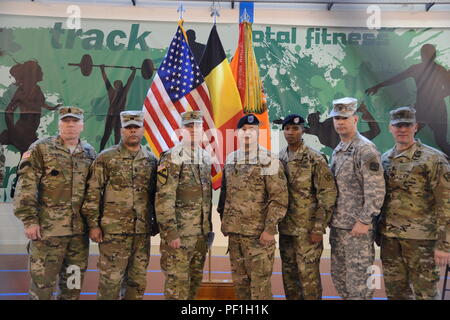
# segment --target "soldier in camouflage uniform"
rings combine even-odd
[[[157,218],[161,233],[161,267],[166,277],[164,290],[165,298],[178,300],[195,299],[203,277],[203,271],[207,248],[207,234],[212,231],[211,214],[212,191],[211,176],[211,161],[206,151],[201,148],[202,128],[202,113],[198,111],[190,111],[181,114],[181,124],[183,132],[183,139],[181,143],[162,154],[158,168],[157,180],[156,209]]]
[[[437,285],[440,274],[439,266],[444,266],[449,263],[450,257],[450,167],[445,154],[414,139],[417,128],[414,108],[402,107],[391,111],[390,131],[393,135],[395,142],[394,148],[383,154],[382,161],[385,172],[387,191],[380,224],[381,240],[381,256],[383,267],[386,291],[388,299],[433,299],[438,297]]]
[[[342,140],[334,150],[332,157],[331,169],[335,177],[338,190],[337,206],[331,220],[330,242],[331,246],[331,272],[333,282],[338,292],[343,299],[352,300],[372,299],[374,288],[368,285],[368,279],[371,274],[374,261],[374,224],[383,203],[385,192],[385,186],[380,156],[374,144],[357,132],[358,117],[356,113],[357,100],[353,98],[344,98],[333,101],[333,110],[330,114],[333,119],[334,127]]]
[[[218,207],[222,222],[222,231],[225,236],[229,236],[229,248],[232,276],[238,299],[243,300],[272,299],[271,284],[271,278],[274,260],[275,244],[274,235],[278,233],[277,226],[286,213],[288,202],[287,180],[282,165],[277,157],[262,147],[258,145],[258,128],[259,122],[255,115],[249,113],[238,121],[238,139],[241,147],[227,157],[222,179],[222,185]]]
[[[146,284],[147,268],[150,256],[150,236],[154,234],[153,230],[154,218],[154,195],[155,189],[157,160],[155,156],[141,145],[144,130],[143,125],[143,113],[139,111],[125,111],[120,113],[121,121],[121,142],[101,152],[92,164],[90,172],[91,176],[88,182],[87,195],[82,211],[87,220],[91,240],[98,242],[100,255],[98,263],[98,268],[100,273],[98,295],[98,300],[114,300],[119,298],[122,289],[122,298],[128,300],[143,300]]]
[[[14,205],[14,213],[23,222],[27,238],[31,240],[29,245],[31,282],[29,291],[31,299],[50,300],[59,274],[60,299],[75,300],[79,298],[83,277],[87,267],[89,246],[89,241],[85,224],[80,213],[81,206],[85,195],[85,186],[88,175],[89,167],[95,157],[95,151],[90,145],[79,140],[80,134],[83,129],[83,110],[73,107],[61,107],[59,111],[59,135],[38,140],[31,145],[28,151],[23,154],[18,170],[19,177]],[[80,268],[80,279],[73,281],[68,277],[72,276],[70,265]]]
[[[335,182],[324,155],[305,145],[302,137],[304,130],[304,118],[296,114],[291,114],[283,120],[282,129],[289,146],[281,151],[279,157],[283,165],[287,177],[289,194],[289,206],[286,215],[279,225],[280,239],[280,252],[282,263],[283,282],[286,298],[290,300],[311,299],[318,300],[322,298],[322,290],[319,266],[323,248],[323,235],[326,231],[336,199],[337,193]]]
[[[5,161],[6,161],[4,153],[3,147],[0,143],[0,188],[2,188],[5,174]]]

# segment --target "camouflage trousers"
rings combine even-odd
[[[333,283],[340,296],[346,300],[365,300],[372,299],[374,290],[369,288],[368,283],[369,276],[371,275],[370,268],[373,265],[375,256],[374,243],[374,231],[371,229],[367,235],[359,236],[353,236],[350,234],[351,230],[346,230],[332,227],[330,235],[331,253],[331,272]]]
[[[142,300],[145,292],[147,280],[147,268],[150,257],[150,234],[131,234],[127,235],[117,234],[105,234],[102,243],[99,243],[99,249],[100,255],[98,263],[98,267],[100,274],[97,300],[115,300],[119,299],[121,295],[124,300]]]
[[[229,251],[232,274],[232,278],[235,286],[236,295],[239,300],[269,300],[273,299],[271,289],[271,279],[274,261],[275,246],[275,242],[267,246],[260,245],[259,237],[251,236],[247,236],[236,234],[229,234]]]
[[[181,237],[181,247],[177,249],[173,249],[163,239],[160,246],[161,256],[161,268],[166,278],[164,288],[164,292],[166,300],[191,300],[195,299],[203,278],[203,272],[207,249],[207,240],[205,235],[197,236]]]
[[[440,271],[434,260],[434,254],[435,240],[416,240],[392,238],[383,236],[381,244],[381,256],[386,292],[388,299],[397,300],[411,300],[415,298],[419,300],[430,300],[438,298],[438,293],[437,286],[440,276]]]
[[[323,249],[323,242],[311,244],[309,240],[309,234],[305,233],[297,236],[284,235],[280,234],[279,245],[282,264],[282,268],[283,284],[287,300],[320,300],[322,297],[322,290],[319,265]]]
[[[87,268],[89,249],[89,239],[87,235],[70,235],[72,236],[50,237],[39,240],[30,241],[29,246],[29,252],[30,256],[29,263],[29,267],[31,279],[29,292],[31,300],[50,300],[58,278],[57,300],[78,300],[80,295],[82,285],[85,272]]]

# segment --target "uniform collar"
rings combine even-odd
[[[57,135],[54,139],[54,143],[56,147],[69,153],[70,153],[70,151],[65,145],[64,147],[64,142],[60,135]],[[73,154],[85,152],[84,151],[80,138],[75,149],[74,150]]]
[[[299,147],[295,152],[294,150],[293,157],[290,159],[289,156],[289,147],[285,147],[287,148],[285,150],[287,159],[290,160],[300,160],[302,159],[304,155],[306,150],[306,146],[303,139],[302,139]]]
[[[356,132],[355,136],[351,140],[347,142],[343,142],[341,141],[336,148],[336,152],[340,151],[344,151],[344,152],[348,151],[353,144],[358,141],[361,140],[361,136],[359,132]]]
[[[119,151],[123,159],[124,158],[131,158],[133,159],[132,153],[127,149],[123,142],[120,142],[119,147]],[[134,160],[145,158],[145,154],[142,146],[140,146],[140,148],[138,152],[134,158]]]
[[[397,158],[404,157],[410,160],[415,156],[413,155],[417,155],[417,152],[421,145],[421,144],[420,140],[415,140],[415,143],[407,149],[398,154],[398,152],[395,145],[394,147],[390,153],[388,157],[392,159],[393,158]]]
[[[182,162],[192,163],[194,164],[198,164],[203,162],[203,149],[199,146],[195,146],[193,150],[190,145],[183,144],[181,141],[180,143],[175,146],[173,152],[178,153],[178,156],[181,158]]]
[[[270,154],[268,150],[263,147],[259,145],[258,146],[256,152],[253,152],[250,156],[249,158],[249,154],[245,152],[244,148],[240,148],[236,151],[235,156],[233,160],[236,163],[243,163],[245,164],[263,162],[261,163],[266,163],[270,158]]]

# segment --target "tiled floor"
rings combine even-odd
[[[27,270],[27,262],[28,256],[25,254],[2,253],[0,256],[0,300],[27,299],[27,292],[29,284],[29,274]],[[148,269],[147,284],[145,299],[152,300],[164,299],[163,293],[164,277],[160,269],[160,255],[152,255]],[[88,269],[83,286],[81,299],[91,300],[96,298],[96,294],[98,281],[98,271],[96,266],[98,255],[91,255],[89,259],[89,264]],[[330,273],[330,258],[322,258],[320,268],[322,277],[323,293],[323,299],[340,299],[332,283]],[[212,261],[212,270],[214,270],[211,276],[212,280],[218,280],[231,281],[230,265],[228,256],[213,256]],[[277,257],[275,261],[272,279],[272,291],[275,299],[285,299],[282,282],[280,257]],[[381,288],[375,291],[374,299],[385,299],[384,284],[381,274],[376,274],[380,279]],[[444,271],[443,269],[439,288],[442,289]],[[206,263],[204,280],[208,279],[207,265]],[[375,264],[380,267],[380,262],[378,259]],[[450,301],[450,291],[446,298]]]

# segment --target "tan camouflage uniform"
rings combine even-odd
[[[157,193],[156,200],[158,221],[161,231],[161,266],[166,278],[164,291],[166,299],[177,299],[182,300],[195,298],[203,277],[203,270],[207,249],[207,234],[212,231],[211,214],[212,191],[211,186],[211,162],[207,153],[199,147],[191,148],[190,144],[180,144],[162,154],[158,170]],[[191,111],[181,114],[181,126],[197,122],[201,127],[203,117],[201,111]],[[176,250],[168,245],[173,241],[179,238],[182,246]]]
[[[207,248],[207,234],[212,231],[211,214],[212,189],[211,178],[211,162],[206,151],[199,148],[192,149],[180,143],[173,148],[162,154],[158,168],[156,203],[156,211],[158,223],[161,231],[161,266],[166,278],[164,292],[166,299],[191,300],[195,298],[203,277],[203,271]],[[169,243],[177,238],[181,238],[181,247],[177,249],[170,247]]]
[[[263,247],[258,240],[264,230],[273,235],[277,234],[277,226],[281,219],[285,216],[288,204],[287,180],[283,170],[283,166],[276,156],[260,146],[254,156],[249,156],[241,149],[230,154],[227,158],[223,174],[220,198],[218,208],[222,221],[222,232],[229,236],[229,250],[233,281],[235,286],[238,299],[243,300],[272,299],[271,284],[271,278],[274,260],[275,242]]]
[[[322,290],[319,267],[321,255],[323,250],[323,242],[312,244],[310,240],[310,233],[325,234],[331,215],[333,206],[335,205],[337,193],[335,182],[324,156],[320,153],[305,145],[303,141],[301,145],[297,151],[290,156],[287,148],[281,151],[279,156],[284,168],[288,183],[289,197],[289,206],[286,215],[279,225],[280,239],[280,251],[282,262],[283,281],[286,298],[290,300],[309,299],[322,299]]]
[[[382,212],[380,231],[383,236],[381,244],[381,256],[383,267],[386,292],[389,299],[435,299],[438,294],[437,288],[440,272],[434,260],[434,249],[450,252],[450,168],[448,158],[441,152],[417,141],[413,146],[402,152],[398,152],[395,147],[384,154],[382,160],[386,179],[387,193]]]
[[[121,287],[125,291],[123,297],[127,300],[138,300],[143,299],[147,280],[147,268],[150,256],[150,238],[152,231],[156,174],[157,160],[153,154],[143,147],[134,155],[121,143],[101,152],[95,160],[91,167],[91,176],[88,182],[87,194],[82,213],[86,217],[90,229],[101,227],[104,235],[103,242],[99,243],[100,257],[98,263],[100,274],[98,294],[98,300],[114,300],[119,298]]]
[[[84,142],[80,142],[72,153],[64,146],[61,138],[58,136],[41,139],[32,144],[21,160],[18,171],[19,177],[16,194],[14,201],[14,213],[24,224],[25,229],[38,224],[41,228],[41,239],[30,241],[30,271],[31,279],[29,295],[31,299],[47,300],[51,299],[58,274],[60,294],[58,298],[64,300],[75,300],[79,298],[81,289],[68,289],[67,280],[73,274],[65,272],[69,266],[74,265],[80,267],[82,284],[88,261],[89,241],[86,233],[87,229],[80,213],[81,206],[84,198],[86,181],[90,165],[95,157],[95,151],[90,145]]]
[[[341,298],[350,300],[371,299],[373,295],[373,289],[368,289],[367,280],[371,273],[367,270],[374,264],[374,230],[372,225],[376,216],[378,216],[382,205],[385,193],[385,186],[383,176],[383,170],[381,164],[380,155],[374,144],[358,133],[349,143],[340,142],[333,152],[331,168],[336,180],[338,190],[337,207],[332,217],[330,238],[331,250],[331,270],[333,282]],[[370,226],[369,234],[363,236],[353,237],[350,233],[357,221],[361,222]]]

